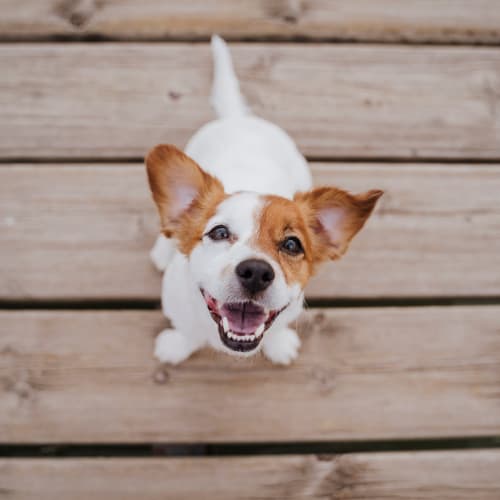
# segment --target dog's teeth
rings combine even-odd
[[[229,331],[225,332],[227,337],[230,339],[234,340],[247,342],[251,341],[255,341],[257,337],[255,334],[243,335],[238,335],[228,330]]]
[[[223,317],[222,320],[222,325],[225,333],[228,333],[229,331],[229,323],[227,317]]]
[[[263,322],[257,329],[255,332],[255,337],[260,337],[263,333],[265,328],[265,324]]]

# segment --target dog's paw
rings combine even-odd
[[[289,328],[284,328],[282,329],[268,332],[267,336],[263,339],[263,352],[268,359],[277,364],[288,365],[297,357],[301,342],[296,332]]]
[[[167,239],[164,235],[159,235],[150,253],[150,257],[154,265],[158,271],[164,272],[166,269],[170,260],[175,247],[174,243],[171,239]]]
[[[155,344],[154,354],[156,358],[165,363],[175,364],[179,364],[190,356],[194,350],[185,334],[175,329],[165,329],[156,337]]]

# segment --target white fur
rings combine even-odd
[[[263,350],[265,355],[276,363],[287,365],[291,363],[297,356],[301,343],[296,331],[289,328],[282,328],[280,329],[271,329],[267,334],[266,341]]]
[[[157,239],[150,253],[151,260],[152,260],[155,266],[159,271],[164,272],[166,269],[169,262],[173,256],[176,249],[175,242],[171,239],[166,238],[162,233]]]
[[[221,342],[215,322],[211,319],[200,291],[201,286],[220,302],[244,300],[234,270],[240,261],[250,258],[263,258],[273,267],[275,278],[272,284],[264,293],[261,304],[268,309],[280,309],[286,307],[263,337],[260,347],[267,357],[276,363],[288,364],[296,357],[300,343],[296,333],[287,327],[302,311],[303,293],[298,285],[289,286],[278,263],[255,248],[252,241],[258,229],[256,225],[258,212],[262,207],[261,194],[274,194],[290,198],[298,191],[306,191],[312,187],[311,176],[306,162],[289,136],[276,125],[250,115],[241,95],[226,44],[218,37],[213,37],[212,42],[215,64],[214,86],[211,100],[221,118],[207,124],[195,133],[185,150],[204,170],[220,179],[226,192],[233,195],[219,205],[215,214],[205,227],[205,233],[220,223],[228,226],[234,237],[232,241],[213,241],[206,235],[187,258],[176,250],[171,241],[160,236],[151,254],[154,263],[160,269],[166,270],[162,287],[162,302],[164,314],[170,318],[175,329],[163,331],[156,340],[155,355],[163,362],[178,363],[205,345],[236,355]]]
[[[212,38],[212,45],[214,64],[214,78],[211,102],[219,117],[242,115],[247,114],[249,111],[243,97],[240,92],[239,83],[234,72],[230,53],[228,48],[224,41],[216,34]]]

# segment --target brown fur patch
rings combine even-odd
[[[334,187],[320,187],[304,193],[299,193],[295,196],[294,200],[299,206],[305,218],[306,223],[310,230],[313,248],[314,260],[318,262],[328,259],[338,259],[345,253],[351,240],[361,229],[372,212],[378,199],[382,196],[383,190],[373,190],[357,195],[352,194]],[[339,218],[335,231],[330,230],[322,224],[321,219],[329,211],[338,211],[342,214]]]
[[[206,196],[195,200],[189,210],[182,218],[177,235],[179,242],[179,250],[186,255],[189,255],[194,248],[202,239],[205,227],[210,218],[214,216],[217,206],[227,197],[223,190],[218,190],[214,189],[207,192]]]
[[[179,250],[187,256],[202,238],[204,229],[209,219],[214,215],[216,208],[227,196],[220,181],[202,170],[194,161],[173,145],[158,145],[146,157],[147,170],[150,187],[160,215],[162,232],[168,237],[175,237],[179,243]],[[186,189],[192,191],[195,196],[191,203],[185,207],[178,208],[179,192],[186,191]]]
[[[258,230],[255,244],[261,250],[272,257],[281,266],[288,284],[297,283],[303,288],[313,272],[314,266],[314,259],[309,231],[302,213],[298,204],[290,200],[277,196],[264,196],[265,204],[257,220]],[[295,236],[300,240],[304,249],[304,253],[293,257],[280,249],[280,243],[288,236]]]
[[[337,259],[345,253],[351,240],[363,226],[383,192],[375,190],[358,195],[353,195],[334,187],[314,189],[305,193],[298,193],[293,201],[277,196],[266,196],[264,206],[259,215],[256,246],[277,261],[283,270],[287,284],[299,283],[302,289],[315,271],[317,264],[329,259]],[[325,211],[341,209],[342,216],[334,234],[322,225],[321,218]],[[280,249],[280,245],[288,236],[296,236],[301,242],[305,253],[293,256]]]

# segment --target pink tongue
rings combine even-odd
[[[245,303],[225,303],[220,310],[220,314],[228,319],[229,327],[233,333],[250,334],[254,333],[258,326],[265,321],[266,315],[263,309],[256,304],[249,302]]]

